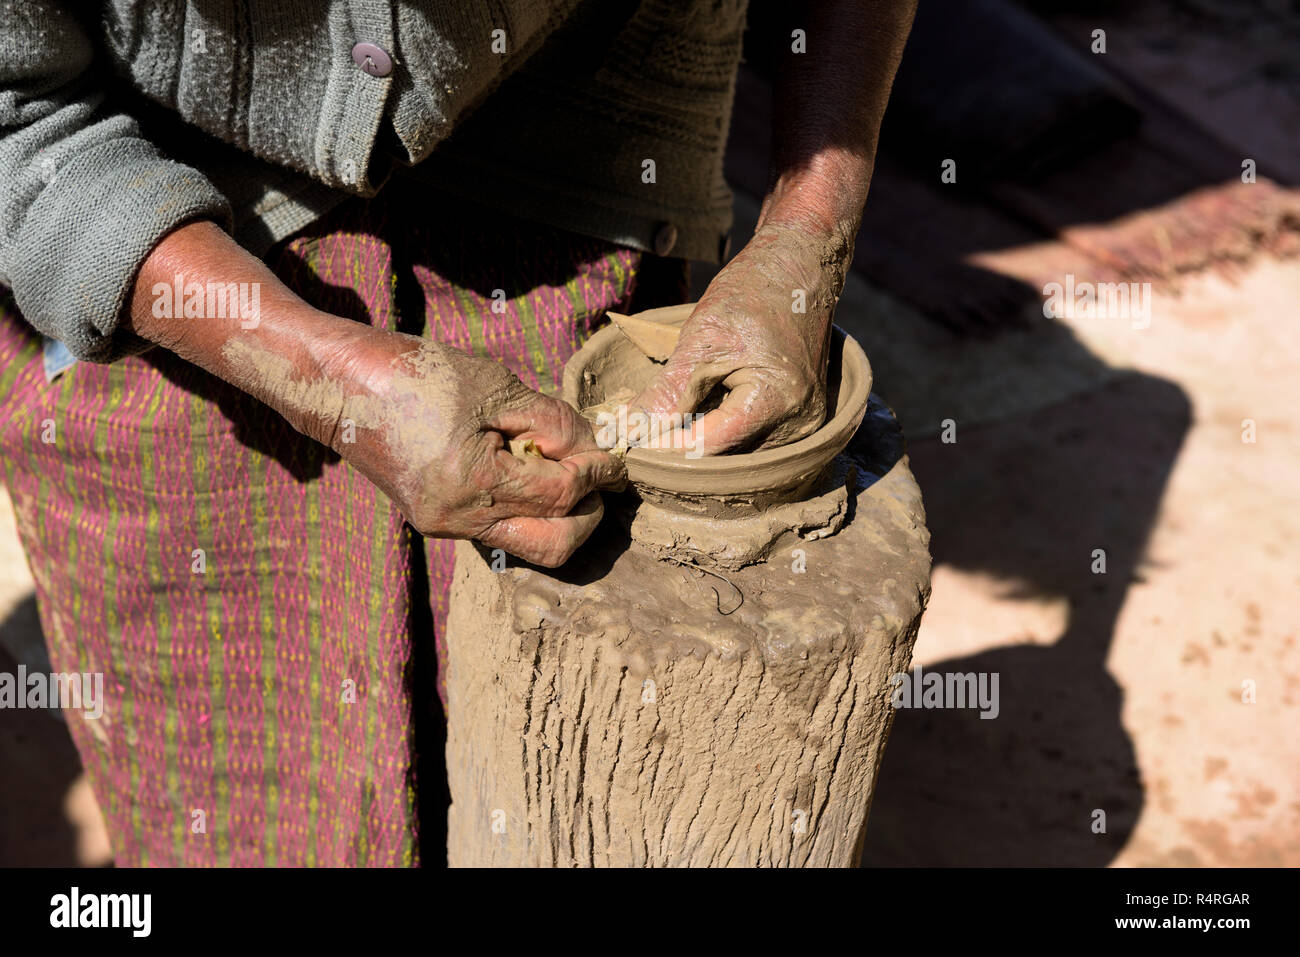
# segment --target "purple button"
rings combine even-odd
[[[353,61],[363,70],[374,77],[383,77],[389,75],[392,69],[392,60],[389,54],[376,44],[366,42],[356,43],[351,52]]]

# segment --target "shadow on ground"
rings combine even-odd
[[[1125,844],[1143,807],[1144,793],[1131,741],[1121,722],[1123,694],[1105,667],[1113,633],[1130,582],[1140,580],[1142,557],[1170,471],[1190,423],[1190,403],[1182,390],[1165,379],[1125,373],[1100,390],[1006,422],[958,433],[955,444],[930,439],[911,445],[912,467],[924,493],[935,561],[1001,578],[1020,594],[1069,596],[1068,627],[1054,644],[1007,647],[926,665],[925,671],[1000,674],[1000,712],[996,720],[981,719],[977,710],[898,710],[871,809],[863,858],[864,865],[1106,865]],[[1093,574],[1094,549],[1106,550],[1106,574]],[[1105,812],[1106,833],[1093,833],[1097,809]]]
[[[79,865],[77,833],[65,810],[70,789],[82,773],[81,762],[65,724],[45,711],[5,708],[0,716],[0,867],[31,866],[70,867]],[[6,632],[19,630],[22,643],[40,632],[35,598],[33,594],[20,603],[0,626],[0,673],[17,674],[18,663],[5,649],[19,645],[20,641],[6,641]]]

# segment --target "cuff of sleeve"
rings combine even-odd
[[[9,273],[15,300],[26,320],[40,332],[64,342],[75,358],[103,363],[144,350],[149,344],[118,327],[140,267],[157,243],[178,226],[195,219],[212,219],[231,231],[231,209],[225,197],[198,171],[162,157],[149,142],[139,139],[119,139],[96,147],[62,168],[27,211]]]

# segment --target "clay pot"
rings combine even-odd
[[[836,326],[833,331],[828,368],[828,408],[832,410],[828,421],[813,435],[785,446],[746,453],[689,458],[682,450],[630,448],[626,458],[630,486],[644,499],[666,509],[701,514],[749,514],[805,497],[818,483],[857,430],[866,412],[873,376],[866,356],[857,342]],[[646,356],[620,329],[611,324],[597,331],[570,360],[564,372],[563,397],[578,409],[591,408],[625,388],[638,393],[663,366]],[[635,317],[680,326],[695,308],[694,303],[643,312]]]

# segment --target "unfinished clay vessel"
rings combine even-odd
[[[828,421],[813,435],[785,446],[746,453],[690,458],[681,450],[632,448],[626,456],[629,482],[643,499],[669,510],[717,517],[755,514],[777,504],[795,501],[810,495],[863,421],[873,378],[867,357],[856,341],[834,327],[828,369]],[[580,410],[599,405],[621,392],[639,393],[663,367],[615,322],[595,333],[565,366],[563,397]],[[640,313],[633,320],[679,327],[695,309],[694,302]]]
[[[928,534],[919,489],[909,470],[899,424],[883,401],[873,395],[861,425],[811,496],[747,516],[707,518],[655,506],[638,494],[605,494],[605,520],[564,567],[551,570],[509,560],[504,568],[488,547],[458,541],[448,617],[448,860],[454,866],[762,867],[767,866],[850,867],[858,864],[873,791],[893,717],[894,676],[906,673],[929,588]]]

